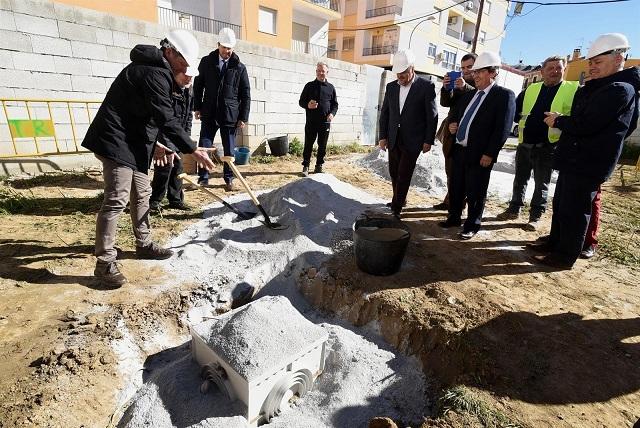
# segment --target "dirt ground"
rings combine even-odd
[[[640,182],[629,167],[605,186],[602,246],[596,259],[579,261],[572,271],[555,271],[531,263],[532,253],[523,247],[541,233],[524,231],[518,221],[500,222],[491,217],[505,206],[492,200],[488,205],[484,232],[470,241],[457,241],[454,229],[443,230],[436,224],[446,214],[427,208],[440,201],[411,191],[404,220],[413,235],[401,273],[388,277],[373,277],[357,270],[349,241],[322,267],[315,279],[300,278],[300,288],[314,305],[337,313],[358,326],[375,320],[386,339],[401,351],[417,355],[438,384],[439,404],[423,427],[500,426],[547,427],[631,427],[640,417],[640,304],[639,270]],[[118,290],[104,291],[91,280],[95,259],[92,255],[96,211],[100,205],[101,177],[97,170],[16,180],[3,184],[0,197],[11,201],[10,212],[0,217],[0,427],[27,426],[106,426],[117,422],[117,396],[128,380],[119,375],[126,359],[112,350],[112,340],[121,339],[148,355],[182,342],[187,331],[179,317],[203,291],[198,284],[176,284],[172,287],[156,287],[171,274],[136,261],[129,219],[123,215],[117,235],[123,269],[130,283]],[[298,178],[300,166],[298,159],[281,159],[273,163],[253,163],[242,170],[254,189],[275,188]],[[338,178],[382,198],[391,198],[390,184],[349,162],[352,156],[332,156],[324,167]],[[199,191],[188,191],[187,202],[196,208],[188,212],[165,211],[163,217],[153,217],[154,236],[162,243],[202,217],[201,207],[213,201]],[[176,333],[174,343],[158,343],[154,335],[159,331]],[[224,195],[220,183],[211,189]],[[545,216],[543,230],[548,230],[549,216]]]

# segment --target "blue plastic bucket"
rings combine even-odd
[[[250,149],[247,147],[239,147],[235,148],[235,164],[240,165],[244,165],[248,163],[249,162],[250,154]]]

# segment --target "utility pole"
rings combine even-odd
[[[477,41],[478,39],[483,13],[484,0],[480,0],[477,23],[476,24],[474,35],[472,42],[472,48],[471,52],[474,53],[476,52]]]

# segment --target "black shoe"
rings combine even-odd
[[[393,218],[397,220],[401,220],[401,216],[400,212],[398,212],[394,211],[393,213],[392,211]]]
[[[518,219],[520,215],[520,211],[514,211],[510,209],[508,209],[503,212],[497,215],[496,219],[501,221],[504,220],[514,220]]]
[[[116,262],[105,262],[98,260],[94,272],[94,276],[103,287],[111,289],[117,289],[127,282],[126,278],[120,271]]]
[[[208,183],[208,179],[204,179],[200,178],[198,180],[198,185],[203,186],[208,186],[209,182]]]
[[[151,203],[149,207],[149,212],[152,214],[160,214],[161,210],[159,204]]]
[[[308,177],[309,173],[309,168],[306,166],[304,166],[302,172],[302,176],[304,177]]]
[[[447,220],[439,222],[439,226],[443,228],[457,227],[461,226],[461,220],[454,221],[454,220],[447,219]]]
[[[464,240],[468,240],[470,239],[477,234],[477,231],[462,231],[464,232],[460,232],[459,235],[460,239]]]
[[[538,237],[536,241],[538,243],[549,242],[550,238],[550,235],[543,235],[539,237]]]
[[[589,259],[595,256],[596,252],[596,248],[592,245],[582,250],[580,254],[580,258],[585,259]]]
[[[314,173],[323,173],[323,169],[322,165],[316,165],[314,169]]]
[[[436,210],[444,210],[444,211],[448,210],[449,206],[447,203],[443,202],[440,203],[435,205],[432,208]]]
[[[181,201],[177,201],[179,202],[171,202],[168,204],[168,208],[173,209],[185,211],[188,211],[192,209],[190,206]]]
[[[540,242],[537,241],[533,243],[527,243],[525,246],[526,248],[537,252],[546,253],[552,252],[554,250],[554,246],[549,243],[548,241]]]
[[[173,254],[173,250],[163,248],[153,242],[145,247],[136,246],[136,254],[137,258],[142,259],[157,260],[161,260],[170,258]]]
[[[392,202],[388,202],[387,204],[386,202],[386,207],[387,207],[391,208],[392,206]],[[405,201],[402,206],[404,207],[402,208],[406,207],[407,204],[406,199]]]
[[[554,268],[562,270],[572,269],[573,263],[567,261],[563,259],[557,255],[552,253],[547,255],[537,255],[532,257],[535,261],[541,264]]]

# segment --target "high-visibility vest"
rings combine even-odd
[[[563,115],[570,115],[571,109],[574,96],[579,86],[579,82],[575,81],[562,81],[555,95],[550,108],[550,112],[557,112]],[[519,143],[522,143],[523,139],[525,124],[528,117],[539,95],[543,82],[538,82],[527,87],[524,96],[520,122],[519,120],[518,139]],[[549,128],[548,137],[550,142],[554,143],[559,140],[561,132],[555,128]]]

